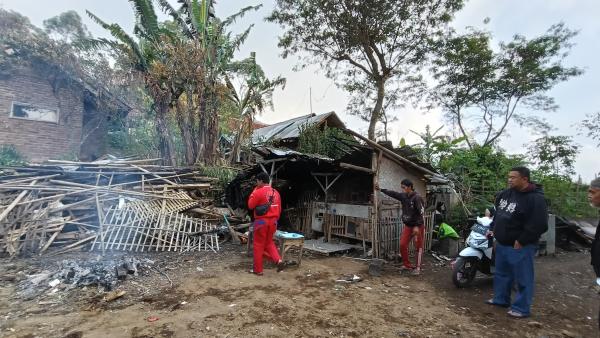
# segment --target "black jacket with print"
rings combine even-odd
[[[600,278],[600,222],[599,222],[596,229],[595,236],[594,240],[593,240],[591,248],[591,259],[592,257],[591,264],[592,264],[597,278]]]
[[[543,233],[547,231],[548,227],[548,215],[547,206],[541,186],[530,184],[525,191],[520,191],[513,189],[507,189],[501,192],[496,196],[494,221],[491,226],[493,230],[496,239],[501,245],[512,246],[518,240],[521,245],[536,244]]]
[[[419,226],[424,225],[424,205],[423,200],[420,195],[416,191],[410,194],[403,192],[398,192],[390,190],[385,189],[381,189],[381,192],[391,197],[400,201],[402,205],[402,220],[405,225],[409,227]]]

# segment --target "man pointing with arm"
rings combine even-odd
[[[386,189],[380,189],[380,191],[385,194],[401,202],[402,206],[402,215],[403,229],[400,241],[400,250],[402,258],[404,270],[412,270],[415,275],[420,275],[423,250],[424,232],[424,205],[422,197],[415,191],[413,183],[408,179],[403,179],[401,183],[402,192],[398,192]],[[412,237],[416,238],[417,259],[416,266],[412,266],[408,256],[408,247]],[[377,185],[375,189],[379,189]]]

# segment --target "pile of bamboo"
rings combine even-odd
[[[187,250],[215,250],[219,248],[214,235],[209,234],[200,238],[188,239],[185,233],[209,230],[216,227],[219,214],[211,207],[212,200],[206,196],[211,192],[211,184],[214,180],[191,168],[176,168],[157,165],[158,159],[144,160],[105,158],[94,162],[49,161],[44,165],[13,167],[0,167],[0,252],[13,256],[24,254],[54,254],[91,247],[102,250]],[[195,210],[195,217],[181,215],[185,210]]]

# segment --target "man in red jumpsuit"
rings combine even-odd
[[[281,200],[279,192],[269,185],[269,177],[264,173],[259,173],[256,178],[256,186],[249,198],[248,203],[248,208],[254,211],[254,219],[253,230],[254,242],[253,249],[254,263],[252,273],[259,275],[263,275],[263,255],[277,264],[277,272],[283,270],[284,264],[273,241],[273,236],[277,227],[277,222],[281,213]],[[256,210],[262,208],[266,208],[266,212],[260,216]]]

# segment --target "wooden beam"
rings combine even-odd
[[[374,171],[371,169],[363,167],[350,164],[341,162],[340,161],[339,166],[342,168],[359,171],[364,172],[370,174],[374,174]]]
[[[327,189],[325,188],[317,177],[316,175],[312,175],[312,176],[317,182],[322,189],[324,193],[327,193]]]
[[[329,183],[328,182],[326,187],[328,191],[330,187],[341,177],[343,173],[339,173],[333,180],[333,181]],[[329,176],[326,176],[326,180],[327,178]]]
[[[176,184],[176,183],[172,181],[162,177],[155,174],[153,174],[149,171],[139,166],[132,164],[131,165],[131,166],[145,173],[148,173],[157,178],[159,178],[166,182],[167,183],[174,185]]]
[[[0,215],[0,222],[10,213],[29,192],[29,190],[23,190],[11,203],[8,207],[4,209]],[[29,185],[30,186],[34,186],[37,182],[37,180],[33,180]]]
[[[349,129],[344,129],[342,130],[362,140],[376,150],[378,150],[386,155],[391,158],[397,160],[422,172],[433,176],[437,174],[426,168],[422,167],[407,159],[401,156],[371,140],[363,136],[356,132]]]

